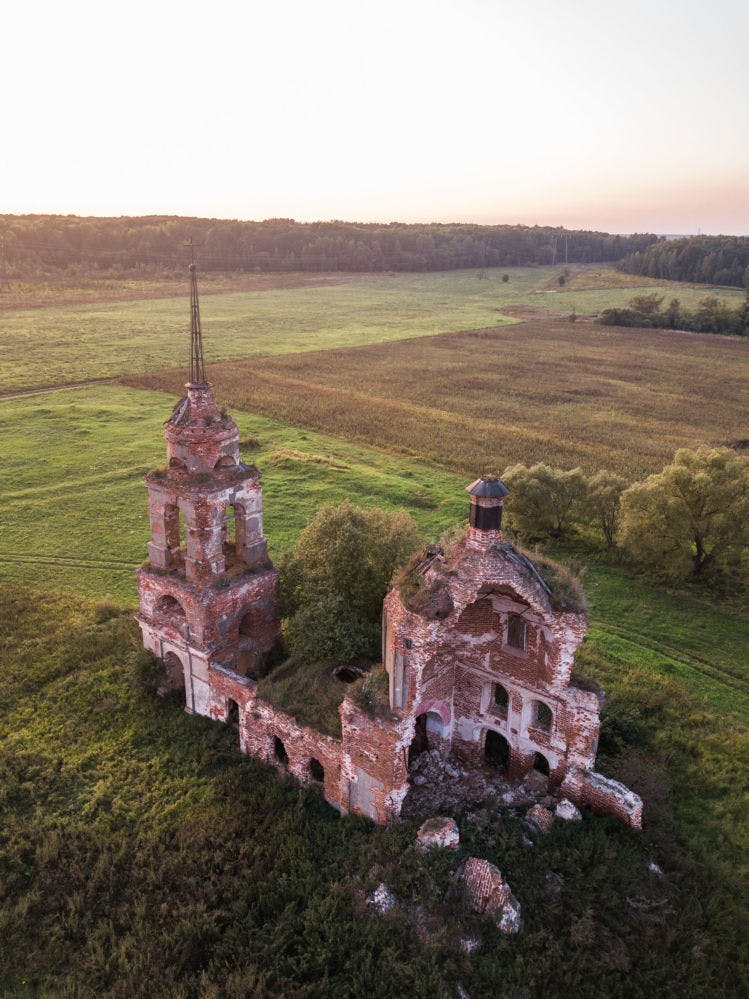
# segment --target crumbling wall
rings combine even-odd
[[[212,665],[209,670],[210,700],[210,717],[218,721],[226,722],[229,718],[231,700],[238,706],[239,744],[240,751],[263,760],[281,771],[290,773],[303,784],[318,783],[312,761],[317,761],[324,771],[321,787],[326,800],[336,808],[341,809],[341,741],[299,724],[294,718],[279,710],[257,696],[257,682],[220,666]],[[282,745],[285,759],[278,752],[278,742]]]
[[[409,718],[403,725],[397,717],[389,719],[374,718],[365,714],[346,697],[339,709],[342,726],[342,795],[341,802],[343,810],[363,814],[381,823],[390,822],[399,816],[401,806],[408,792],[408,747],[413,737],[413,720]]]
[[[643,805],[641,798],[623,784],[593,771],[585,771],[574,766],[568,771],[560,788],[560,793],[578,805],[585,805],[598,812],[615,816],[636,829],[641,829]]]

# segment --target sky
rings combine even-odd
[[[749,3],[744,0],[513,0],[251,0],[90,2],[86,0],[27,0],[4,7],[0,82],[4,96],[0,143],[0,212],[105,215],[171,214],[246,219],[271,218],[548,224],[622,232],[749,234]]]

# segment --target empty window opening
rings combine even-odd
[[[310,777],[312,781],[322,784],[324,783],[324,769],[321,763],[315,758],[310,759],[309,767]]]
[[[288,756],[284,744],[280,738],[276,736],[274,739],[274,754],[276,759],[285,767],[288,765]]]
[[[227,723],[236,728],[239,724],[239,707],[237,702],[233,699],[229,699],[227,705]]]
[[[526,623],[522,616],[518,614],[510,614],[508,617],[507,634],[507,641],[506,643],[509,647],[524,651],[526,647]]]
[[[177,457],[171,457],[169,460],[169,468],[178,471],[182,471],[186,472],[188,470],[185,462],[181,459]]]
[[[179,508],[176,504],[169,504],[164,507],[164,529],[166,545],[172,555],[175,556],[179,553],[184,553],[186,549],[186,532],[184,518]]]
[[[543,775],[548,776],[550,770],[549,763],[545,756],[538,752],[536,752],[534,756],[533,765],[533,770],[538,772]]]
[[[490,765],[499,769],[506,770],[509,762],[509,744],[505,738],[499,733],[493,730],[486,731],[485,746],[485,758]]]
[[[534,710],[533,721],[535,726],[545,731],[550,731],[553,721],[553,714],[550,708],[543,702],[538,701],[534,703]]]
[[[233,505],[227,505],[224,510],[222,526],[222,542],[224,546],[228,546],[237,551],[241,549],[245,542],[245,512],[243,507],[237,503]]]
[[[236,464],[233,457],[229,456],[220,457],[214,466],[214,469],[219,469],[223,468],[234,467]]]
[[[500,714],[507,714],[509,703],[509,695],[507,690],[500,684],[495,684],[494,688],[493,707],[495,711]]]
[[[416,719],[414,736],[409,748],[408,757],[408,761],[409,765],[419,756],[430,749],[427,731],[427,714],[421,714]]]
[[[165,619],[169,622],[178,626],[184,623],[186,619],[185,611],[181,604],[175,598],[170,595],[163,595],[157,602],[155,608],[156,615]]]

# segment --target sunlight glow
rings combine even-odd
[[[744,46],[749,33],[749,4],[733,0],[611,4],[582,0],[525,0],[392,0],[249,3],[137,0],[115,7],[83,0],[62,4],[32,0],[5,11],[5,50],[0,72],[6,98],[0,159],[0,211],[9,213],[172,214],[249,218],[520,222],[632,231],[749,233],[749,134],[744,126],[748,82]]]

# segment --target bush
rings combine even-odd
[[[286,621],[285,634],[290,652],[298,659],[307,660],[321,658],[347,661],[364,656],[376,656],[379,642],[382,601],[396,567],[403,563],[416,546],[418,537],[415,522],[406,514],[389,512],[378,509],[363,510],[347,502],[337,507],[324,506],[302,533],[294,552],[281,563],[281,602]]]

